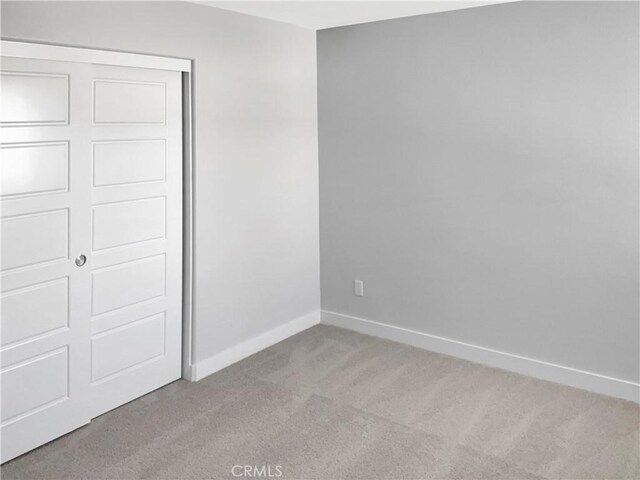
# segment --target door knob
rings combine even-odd
[[[82,254],[75,258],[75,264],[79,267],[83,266],[86,262],[86,256]]]

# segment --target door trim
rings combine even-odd
[[[123,52],[8,40],[0,40],[0,56],[55,61],[59,61],[175,71],[182,72],[183,156],[183,254],[182,269],[183,280],[182,303],[182,378],[191,381],[196,381],[192,374],[193,356],[193,325],[194,241],[193,231],[194,225],[193,209],[194,209],[193,127],[193,83],[192,70],[193,60],[189,59]]]
[[[191,72],[191,60],[179,58],[147,55],[115,51],[90,49],[47,44],[2,40],[0,46],[2,56],[55,61],[60,61],[143,68],[187,72]]]

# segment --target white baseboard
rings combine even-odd
[[[320,323],[320,311],[316,310],[288,322],[284,324],[225,350],[211,357],[196,363],[191,366],[191,373],[187,378],[192,381],[198,381],[237,362],[292,336]]]
[[[466,343],[374,321],[329,311],[322,310],[321,315],[321,323],[329,325],[333,325],[366,334],[406,344],[478,363],[593,392],[640,403],[640,384],[628,381],[516,355]]]

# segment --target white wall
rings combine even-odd
[[[322,308],[332,311],[637,383],[639,379],[638,177],[639,31],[637,2],[519,2],[319,31],[318,40],[321,268]],[[365,297],[353,296],[353,279],[364,279]]]
[[[194,359],[199,362],[319,308],[318,194],[316,100],[315,31],[189,3],[166,2],[2,2],[2,38],[190,58],[195,60],[195,258]]]

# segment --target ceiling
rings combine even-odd
[[[455,1],[451,0],[437,1],[263,1],[224,1],[207,0],[194,2],[200,4],[287,23],[315,30],[409,16],[426,14],[482,6],[516,0],[496,1]]]

